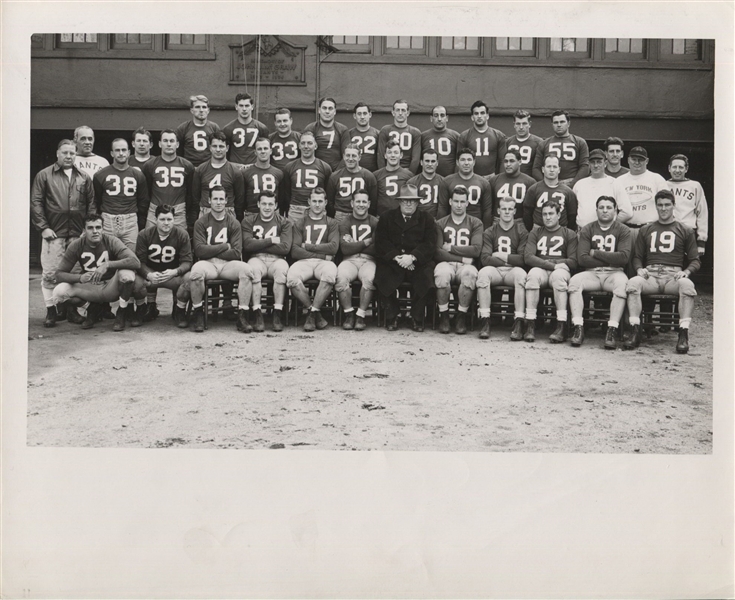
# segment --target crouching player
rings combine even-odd
[[[55,277],[58,282],[53,291],[53,299],[55,306],[65,301],[74,306],[81,306],[88,302],[87,314],[82,324],[83,329],[91,329],[101,316],[105,304],[119,300],[119,309],[116,314],[113,331],[124,331],[128,318],[131,326],[141,325],[134,313],[134,305],[130,303],[136,271],[140,266],[140,262],[134,253],[116,237],[103,233],[103,217],[90,212],[85,218],[84,234],[70,243],[61,260]],[[71,272],[77,262],[82,270],[81,274]]]
[[[155,299],[155,292],[160,288],[172,290],[173,297],[172,317],[179,328],[186,328],[188,324],[186,313],[186,305],[190,297],[189,282],[185,275],[190,271],[193,260],[189,235],[183,227],[174,225],[176,209],[168,204],[157,205],[155,212],[155,225],[147,227],[144,231],[140,232],[137,241],[136,254],[141,264],[135,279],[134,294],[137,303],[142,302],[137,311],[143,321],[154,319],[158,312],[155,302],[145,304],[146,295],[152,292]]]
[[[571,342],[571,346],[580,346],[584,339],[584,324],[583,315],[584,305],[583,292],[607,291],[613,294],[610,306],[610,315],[604,348],[615,350],[617,334],[626,303],[626,286],[628,279],[624,271],[630,258],[632,241],[630,229],[617,220],[617,203],[613,197],[602,195],[596,201],[597,220],[586,225],[580,230],[578,244],[578,261],[580,266],[587,269],[571,277],[568,288],[569,305],[571,310],[573,331]]]
[[[523,339],[528,342],[535,342],[535,323],[541,288],[552,287],[557,317],[557,327],[548,339],[553,343],[561,343],[567,339],[567,288],[571,275],[577,264],[577,236],[573,231],[560,225],[560,204],[554,200],[548,200],[542,204],[541,212],[543,225],[535,228],[529,233],[524,255],[526,265],[530,268],[524,285],[526,292],[526,331]]]
[[[289,266],[285,259],[291,250],[292,242],[292,222],[277,214],[277,201],[274,192],[262,192],[257,201],[258,212],[246,215],[242,222],[242,241],[244,254],[252,255],[248,262],[252,270],[252,305],[254,321],[254,332],[264,332],[264,321],[261,309],[262,278],[266,276],[273,278],[274,307],[272,325],[273,331],[278,332],[283,330],[282,314],[285,300],[287,275]]]
[[[528,233],[522,221],[515,219],[516,200],[508,196],[504,196],[499,199],[499,221],[484,231],[481,258],[482,268],[479,272],[477,280],[477,294],[481,324],[480,339],[490,338],[491,292],[492,286],[510,286],[514,288],[514,321],[510,339],[515,342],[524,338],[525,294],[524,284],[526,277],[524,254]]]
[[[374,293],[374,279],[376,270],[375,251],[373,237],[378,221],[377,217],[368,214],[371,203],[368,193],[364,190],[355,191],[351,201],[352,213],[340,221],[339,228],[340,247],[343,257],[337,269],[335,289],[339,296],[340,303],[345,314],[343,329],[360,331],[366,328],[364,319]],[[352,304],[352,283],[358,278],[361,284],[359,306],[355,314]]]

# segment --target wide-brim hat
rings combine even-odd
[[[422,199],[418,192],[418,188],[414,185],[410,184],[405,184],[401,186],[399,195],[397,197],[398,200],[414,200],[419,201]]]

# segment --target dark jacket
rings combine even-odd
[[[375,245],[377,264],[375,283],[381,294],[391,295],[401,283],[408,280],[413,282],[413,289],[420,297],[434,287],[434,278],[433,274],[435,263],[433,259],[435,250],[437,233],[435,220],[427,211],[417,210],[406,223],[399,207],[388,211],[380,217],[375,234]],[[401,254],[410,254],[416,256],[415,271],[410,271],[398,265],[393,259]]]
[[[47,228],[52,229],[59,238],[78,237],[84,231],[84,219],[89,209],[93,207],[94,193],[92,181],[88,175],[73,166],[71,181],[57,162],[36,174],[31,193],[31,216],[34,226],[41,232]]]

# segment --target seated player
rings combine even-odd
[[[239,308],[236,325],[238,331],[248,333],[252,331],[247,313],[252,290],[252,268],[241,260],[242,235],[240,223],[227,210],[227,198],[225,190],[222,186],[213,186],[210,191],[209,197],[210,211],[197,220],[194,226],[193,250],[199,260],[193,266],[190,273],[190,290],[195,324],[194,332],[204,331],[204,303],[206,281],[212,279],[223,279],[238,283],[237,295]]]
[[[523,339],[528,342],[535,342],[535,324],[537,309],[541,288],[552,287],[557,315],[557,327],[549,338],[552,343],[561,343],[567,339],[567,288],[571,275],[577,264],[577,237],[573,231],[559,224],[561,209],[556,200],[547,200],[541,208],[543,225],[536,227],[529,233],[524,254],[525,263],[529,271],[524,285],[526,292],[526,331]]]
[[[89,213],[84,220],[84,234],[70,243],[61,260],[56,275],[57,284],[53,292],[53,299],[55,306],[65,301],[74,306],[81,306],[88,302],[87,314],[82,324],[83,329],[91,329],[102,315],[105,304],[119,300],[119,309],[115,315],[114,331],[124,331],[127,318],[132,326],[141,325],[134,313],[134,305],[129,303],[132,295],[136,269],[140,268],[140,262],[133,252],[118,238],[103,232],[103,217],[94,213]],[[82,273],[71,273],[77,263],[81,267]]]
[[[174,225],[177,210],[172,206],[163,203],[155,208],[156,226],[148,227],[138,235],[136,254],[141,264],[135,279],[134,294],[141,304],[137,311],[144,320],[146,315],[159,315],[155,302],[145,304],[146,294],[162,288],[171,290],[173,294],[172,316],[177,326],[184,328],[188,326],[186,314],[186,305],[190,297],[188,282],[184,285],[184,277],[190,271],[193,259],[190,238],[185,228]]]
[[[481,252],[483,239],[483,225],[481,220],[467,214],[469,192],[464,186],[458,185],[453,190],[450,201],[450,214],[437,221],[437,245],[435,255],[436,265],[434,271],[436,298],[440,315],[439,333],[449,333],[451,329],[449,314],[449,299],[452,284],[459,284],[458,293],[458,307],[455,323],[455,333],[466,334],[466,317],[474,292],[478,275],[477,269],[473,264],[474,259],[479,258]]]
[[[503,285],[514,287],[514,322],[510,338],[514,342],[523,339],[525,310],[525,292],[524,285],[526,277],[524,254],[528,233],[520,219],[514,219],[517,201],[509,196],[501,196],[498,202],[499,221],[484,231],[483,244],[480,258],[482,266],[477,278],[477,294],[481,324],[480,339],[488,339],[490,335],[490,323],[491,287]]]
[[[257,200],[258,213],[246,215],[242,223],[242,234],[243,254],[250,255],[248,263],[252,269],[252,302],[255,332],[264,332],[264,322],[261,308],[262,278],[266,276],[273,278],[274,307],[272,325],[273,331],[278,332],[283,330],[282,316],[286,292],[287,273],[289,266],[285,259],[291,250],[292,242],[292,223],[277,213],[277,202],[275,194],[271,192],[263,192]]]
[[[336,281],[337,267],[334,262],[334,258],[339,248],[339,233],[338,222],[326,216],[326,191],[318,186],[311,193],[308,212],[295,223],[293,230],[293,241],[291,255],[295,262],[290,267],[287,274],[287,285],[291,292],[309,311],[304,327],[304,331],[312,331],[325,328],[329,325],[319,311],[331,292]],[[312,302],[304,282],[313,278],[319,279],[319,283]]]
[[[674,195],[669,189],[656,192],[655,198],[658,220],[641,227],[635,242],[632,262],[637,274],[628,283],[626,288],[629,319],[633,329],[631,335],[624,342],[624,350],[638,347],[641,337],[640,316],[642,309],[641,294],[679,294],[679,333],[676,349],[677,353],[684,354],[688,352],[689,346],[688,331],[694,308],[694,298],[697,294],[695,287],[690,278],[700,267],[696,236],[692,229],[675,220],[674,212],[675,200]]]
[[[378,221],[377,217],[368,214],[371,203],[366,190],[358,190],[351,196],[352,214],[340,222],[339,227],[340,246],[343,258],[338,267],[335,288],[339,295],[340,303],[345,314],[343,329],[360,331],[366,328],[364,319],[374,293],[374,280],[376,268],[375,257],[374,234]],[[361,285],[359,307],[356,314],[352,306],[352,297],[351,284],[359,278]]]
[[[613,297],[610,306],[610,317],[604,345],[606,349],[615,349],[617,333],[625,307],[627,294],[625,290],[628,280],[624,270],[629,261],[632,248],[631,231],[617,219],[617,204],[613,196],[600,196],[596,203],[597,220],[586,225],[580,230],[578,244],[578,263],[587,270],[573,275],[568,286],[568,298],[572,316],[573,334],[571,340],[572,346],[580,346],[584,341],[583,311],[584,307],[583,292],[612,291]]]

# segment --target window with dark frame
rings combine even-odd
[[[591,49],[590,38],[549,38],[549,54],[551,57],[568,58],[589,58],[591,55]]]
[[[98,34],[82,33],[63,33],[56,35],[56,47],[61,48],[98,48]]]
[[[645,39],[635,38],[606,38],[604,41],[604,52],[605,58],[610,58],[620,60],[629,60],[644,59],[646,56],[647,45]]]
[[[696,39],[661,39],[659,42],[659,58],[662,60],[702,60],[702,40]]]
[[[153,34],[134,33],[134,34],[129,33],[127,34],[111,34],[111,48],[116,49],[153,49]]]
[[[372,51],[371,38],[370,36],[330,36],[332,45],[342,52],[351,53],[369,53]]]
[[[439,38],[439,55],[481,56],[481,43],[479,37],[466,37],[444,36]]]
[[[426,54],[426,39],[422,36],[388,36],[384,38],[384,49],[387,54]]]
[[[536,56],[536,38],[507,37],[497,37],[493,39],[493,56]]]
[[[167,49],[172,50],[201,50],[207,48],[207,36],[204,34],[166,34],[165,39]]]

